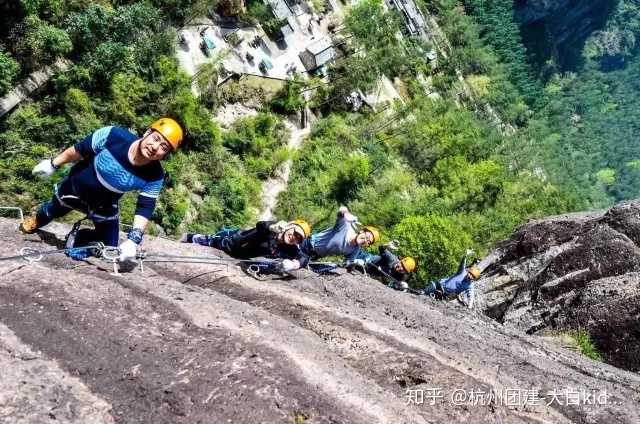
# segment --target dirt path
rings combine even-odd
[[[143,274],[138,269],[118,277],[109,274],[100,260],[79,264],[61,256],[53,256],[31,266],[20,261],[0,262],[0,363],[4,327],[18,344],[40,354],[42,360],[59,366],[60,378],[75,376],[78,393],[98,399],[93,422],[241,422],[292,423],[295,416],[307,418],[307,423],[406,423],[451,422],[486,423],[639,422],[640,376],[594,362],[499,325],[493,321],[459,308],[392,291],[369,279],[349,275],[337,278],[302,275],[298,280],[259,282],[245,275],[238,267],[197,264],[148,264]],[[611,404],[598,406],[582,405],[551,405],[511,407],[494,402],[485,405],[453,404],[448,396],[455,390],[484,391],[506,389],[608,390]],[[210,249],[192,245],[178,245],[167,240],[147,238],[144,246],[149,251],[204,255],[218,253]],[[14,221],[0,220],[0,256],[8,255],[26,243],[13,231]],[[444,397],[422,404],[408,403],[407,390],[433,390],[440,388]],[[47,412],[27,402],[24,409],[34,423]],[[61,408],[70,401],[54,399],[49,407]],[[61,422],[82,422],[79,416],[62,416]],[[28,245],[49,248],[30,235]],[[10,388],[0,383],[0,400]],[[31,386],[36,390],[40,375]]]
[[[280,165],[276,170],[273,176],[263,183],[261,197],[263,208],[259,215],[258,220],[266,220],[273,219],[274,215],[274,211],[276,207],[279,194],[287,189],[292,164],[292,160],[290,159]],[[309,124],[304,128],[299,128],[285,119],[284,123],[288,130],[290,135],[287,144],[288,149],[293,152],[299,149],[303,140],[310,132],[311,127]]]

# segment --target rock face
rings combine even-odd
[[[566,63],[569,59],[564,56],[571,56],[580,51],[582,43],[592,32],[602,27],[618,2],[612,0],[515,0],[514,5],[514,17],[523,29],[525,44],[538,44],[543,43],[547,44],[546,48],[562,63]]]
[[[512,325],[530,334],[548,330],[587,330],[606,361],[619,367],[635,371],[640,371],[640,200],[617,205],[605,213],[577,214],[554,217],[528,223],[517,230],[511,238],[502,244],[493,256],[500,258],[487,268],[479,284],[483,292],[484,311],[499,322]]]
[[[0,367],[12,377],[0,379],[0,421],[11,423],[56,422],[71,423],[390,423],[640,423],[640,375],[592,361],[459,306],[397,292],[362,276],[323,277],[302,272],[297,280],[257,281],[247,276],[233,262],[216,265],[196,263],[156,263],[115,276],[109,273],[110,265],[99,259],[75,263],[61,255],[50,255],[32,264],[19,260],[0,261]],[[0,220],[0,256],[14,255],[21,247],[52,249],[38,237],[17,235],[15,221]],[[147,252],[209,256],[220,253],[211,249],[148,237],[143,244]],[[576,403],[567,401],[576,394],[590,396]],[[62,236],[67,229],[48,228],[50,234]],[[465,398],[452,399],[453,392],[465,393]]]

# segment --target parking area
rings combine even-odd
[[[306,78],[307,72],[299,56],[307,47],[319,39],[327,36],[327,18],[310,14],[306,8],[297,10],[297,14],[287,17],[281,39],[277,41],[270,40],[263,31],[253,27],[243,28],[221,26],[210,20],[202,20],[199,25],[187,26],[179,30],[179,44],[177,50],[177,56],[182,69],[193,77],[201,65],[222,55],[223,66],[230,73],[259,75],[280,79],[289,79],[296,73]]]

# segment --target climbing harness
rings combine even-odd
[[[379,266],[375,265],[374,265],[379,272],[384,276],[390,279],[392,284],[395,285],[391,288],[394,288],[402,285],[402,283],[389,274],[382,270]],[[414,289],[410,287],[408,287],[402,291],[417,295],[421,295],[425,294],[422,291]]]
[[[253,263],[247,261],[242,268],[245,272],[253,278],[259,281],[266,281],[271,280],[278,279],[282,278],[282,275],[265,275],[268,274],[272,274],[276,272],[282,272],[279,265],[281,265],[276,261],[270,262],[256,261],[252,261]]]
[[[445,291],[440,281],[435,281],[431,283],[435,286],[435,292],[429,294],[430,297],[436,300],[442,301],[447,299],[447,296]]]
[[[79,221],[90,219],[98,222],[115,220],[119,220],[119,213],[117,205],[114,205],[113,209],[117,213],[107,216],[100,214],[86,202],[79,197],[74,195],[60,195],[57,183],[54,190],[54,194],[61,205],[63,206],[86,214],[86,216]]]

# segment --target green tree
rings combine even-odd
[[[306,86],[305,82],[296,76],[293,80],[287,80],[284,86],[272,101],[271,106],[275,111],[287,114],[291,114],[301,110],[305,107],[306,103],[302,93]]]
[[[73,46],[69,35],[63,30],[50,25],[43,21],[35,15],[29,15],[24,22],[24,34],[20,39],[15,47],[15,49],[22,58],[32,67],[36,67],[45,64],[51,64],[57,57],[64,56],[71,52]]]
[[[102,126],[102,122],[98,119],[94,111],[89,96],[81,90],[76,88],[70,88],[67,92],[64,99],[65,109],[75,129],[76,135],[75,139],[86,136]]]
[[[468,234],[460,230],[457,217],[448,217],[430,214],[422,216],[410,216],[405,218],[392,229],[391,236],[400,242],[402,255],[408,255],[414,257],[418,264],[417,278],[421,282],[421,286],[436,278],[442,278],[454,272],[464,251],[472,246],[472,241]]]
[[[20,68],[18,63],[11,55],[4,51],[0,50],[0,95],[3,95],[9,91],[12,87],[13,83],[15,79],[18,74]]]
[[[134,74],[117,73],[112,79],[110,88],[109,115],[117,122],[128,127],[134,127],[137,121],[138,111],[144,107],[143,103],[147,86],[144,80]]]
[[[66,28],[72,38],[75,50],[81,52],[90,51],[96,48],[102,42],[108,38],[109,34],[113,11],[110,9],[98,3],[91,4],[85,11],[72,14],[68,19]]]

